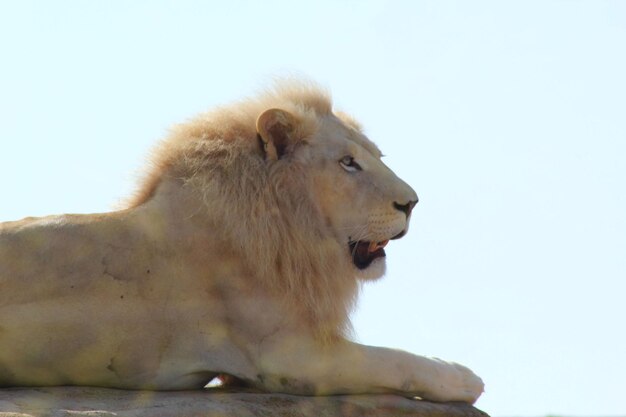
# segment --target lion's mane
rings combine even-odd
[[[157,191],[160,183],[166,178],[174,178],[201,198],[206,212],[219,227],[214,236],[236,252],[251,272],[250,285],[259,285],[278,295],[286,304],[304,317],[307,323],[324,338],[338,336],[349,330],[348,316],[357,294],[358,284],[351,264],[334,238],[313,197],[312,180],[303,162],[293,158],[284,158],[272,163],[266,161],[255,127],[256,118],[267,108],[280,108],[293,114],[299,122],[296,135],[299,140],[291,146],[306,146],[307,140],[315,135],[319,118],[332,113],[332,102],[327,92],[312,84],[286,82],[258,97],[204,114],[174,128],[169,137],[160,143],[153,153],[150,166],[136,194],[129,203],[129,207],[136,207],[148,201]],[[338,114],[343,121],[357,130],[358,125],[346,115]]]

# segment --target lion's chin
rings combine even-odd
[[[355,272],[355,277],[360,280],[365,281],[372,281],[380,279],[385,273],[386,269],[386,259],[383,257],[373,260],[367,268],[361,269],[355,266],[354,268]]]
[[[371,280],[380,278],[384,274],[386,265],[385,260],[386,254],[383,248],[387,245],[388,240],[380,242],[361,241],[348,243],[352,263],[355,268],[357,278],[365,280]]]

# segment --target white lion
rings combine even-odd
[[[381,153],[350,117],[332,111],[329,97],[316,86],[287,82],[257,98],[211,112],[178,127],[155,151],[152,165],[136,196],[125,210],[102,214],[50,216],[0,224],[0,386],[84,385],[133,389],[173,390],[202,388],[217,375],[266,391],[311,395],[366,393],[392,393],[438,401],[463,401],[473,403],[483,391],[483,382],[464,366],[386,348],[363,346],[345,339],[349,315],[360,281],[381,278],[385,268],[385,244],[406,234],[411,211],[418,199],[414,191],[381,162]]]

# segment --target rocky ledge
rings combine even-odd
[[[0,417],[33,417],[37,416],[56,417],[189,417],[193,416],[214,417],[267,417],[397,417],[401,416],[428,417],[489,417],[485,413],[469,405],[456,403],[435,403],[413,400],[390,395],[361,395],[322,397],[305,397],[280,394],[270,394],[243,392],[226,392],[218,390],[179,392],[159,392],[131,391],[78,387],[55,387],[57,388],[0,389]]]

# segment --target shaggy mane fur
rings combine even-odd
[[[282,84],[258,97],[200,115],[187,123],[176,126],[169,137],[158,146],[153,154],[152,165],[138,192],[130,203],[131,208],[143,204],[158,192],[158,186],[166,178],[174,178],[202,199],[208,215],[220,229],[211,232],[224,241],[247,265],[256,284],[273,291],[325,338],[332,338],[349,330],[348,316],[358,289],[353,267],[326,225],[313,198],[311,178],[303,164],[287,157],[274,162],[266,161],[256,130],[256,119],[265,109],[280,108],[293,114],[299,123],[296,135],[298,139],[292,147],[301,146],[315,134],[319,119],[332,113],[332,102],[327,92],[313,85],[291,82]],[[358,124],[349,117],[338,114],[342,121],[353,129],[360,130]]]

